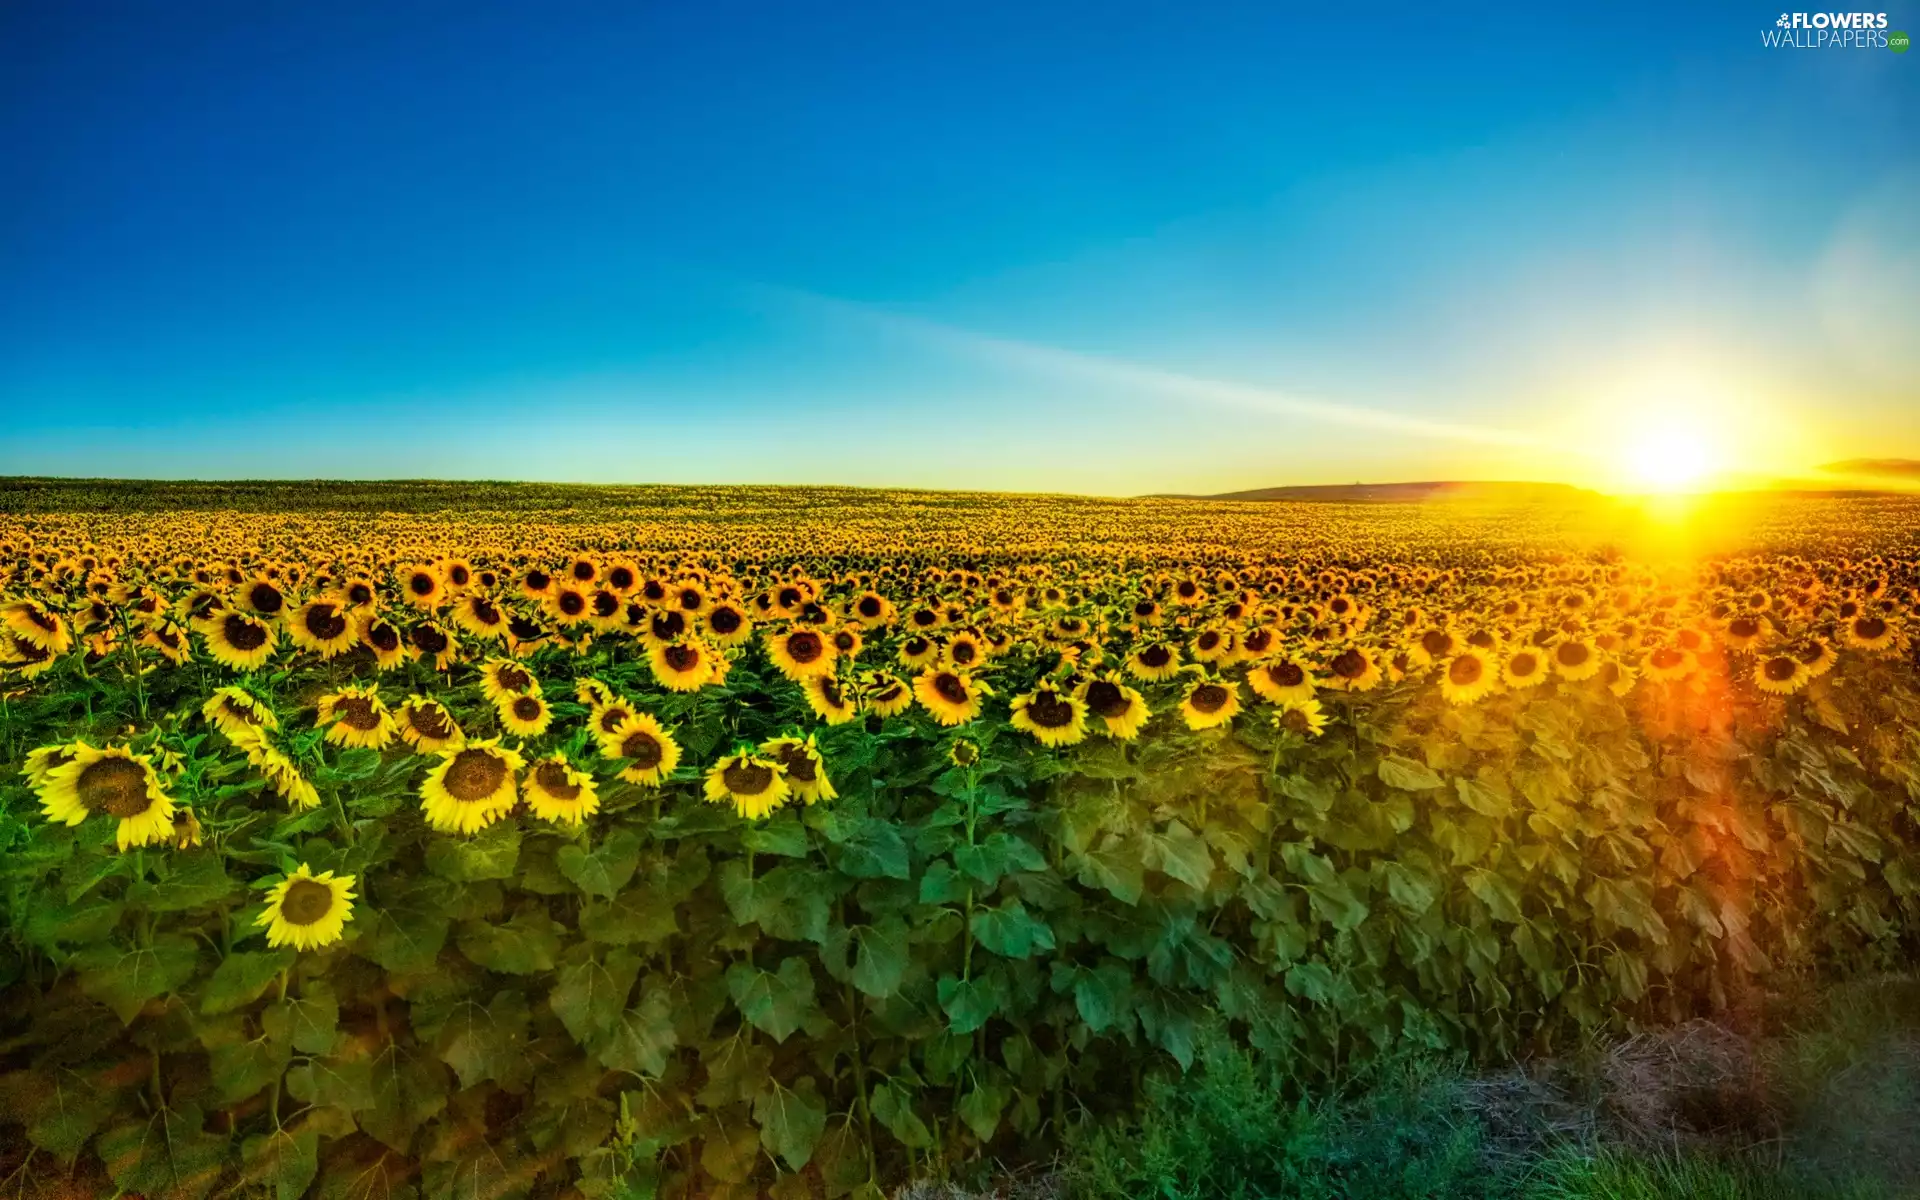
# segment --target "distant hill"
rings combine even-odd
[[[1822,465],[1819,470],[1825,474],[1894,477],[1920,477],[1920,460],[1901,458],[1882,458],[1878,459],[1852,459]]]
[[[1342,503],[1407,503],[1437,501],[1470,501],[1524,504],[1593,498],[1598,494],[1569,484],[1511,481],[1426,481],[1418,482],[1280,486],[1210,495],[1170,495],[1163,498],[1195,499],[1221,501],[1284,501]]]

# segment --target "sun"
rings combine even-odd
[[[1695,489],[1704,485],[1725,465],[1722,449],[1699,423],[1683,419],[1656,419],[1631,432],[1623,449],[1624,475],[1642,491],[1671,492]]]

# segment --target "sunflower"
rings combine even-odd
[[[830,641],[818,630],[805,627],[796,627],[768,636],[766,643],[769,655],[777,669],[791,680],[799,681],[808,676],[829,673],[833,668],[835,652]]]
[[[980,639],[970,631],[962,631],[948,639],[941,652],[941,661],[947,665],[964,671],[977,669],[988,656]]]
[[[1189,729],[1203,730],[1222,726],[1240,711],[1241,705],[1236,686],[1230,682],[1206,679],[1198,679],[1188,688],[1181,705],[1181,714]]]
[[[414,658],[430,660],[435,670],[447,670],[458,658],[458,648],[450,630],[434,620],[427,620],[414,625],[406,632],[407,653]]]
[[[240,730],[258,726],[272,731],[280,726],[278,720],[270,708],[238,686],[226,686],[216,690],[201,708],[202,717],[222,733],[232,737]]]
[[[139,645],[153,649],[175,666],[183,665],[191,660],[191,647],[182,630],[168,618],[167,622],[154,625],[143,630],[138,640]]]
[[[1234,634],[1229,630],[1217,628],[1208,628],[1200,631],[1195,637],[1189,649],[1191,656],[1195,661],[1211,664],[1219,664],[1233,661],[1238,649],[1238,642]]]
[[[934,668],[922,672],[914,680],[914,692],[921,705],[927,709],[942,726],[954,726],[973,720],[979,713],[988,690],[984,684],[975,681],[965,672],[944,668]]]
[[[1809,682],[1811,677],[1801,662],[1791,654],[1776,654],[1762,659],[1754,666],[1751,677],[1756,686],[1763,691],[1777,695],[1789,695],[1799,690]]]
[[[1312,676],[1300,663],[1289,658],[1254,665],[1247,673],[1247,681],[1257,695],[1272,703],[1280,704],[1311,699],[1316,689]]]
[[[570,584],[559,584],[548,594],[546,605],[550,613],[564,625],[589,619],[591,604],[587,593],[583,588]]]
[[[352,919],[355,876],[325,871],[316,876],[305,862],[268,892],[266,909],[255,922],[256,927],[265,929],[270,948],[289,946],[301,951],[314,949],[340,941],[346,922]]]
[[[277,639],[273,626],[235,610],[216,614],[203,623],[200,630],[215,661],[234,670],[250,671],[265,663],[275,650]]]
[[[149,760],[121,747],[97,749],[83,743],[74,743],[69,760],[48,771],[38,793],[46,818],[77,827],[90,814],[100,812],[118,821],[116,844],[120,850],[167,841],[172,837],[175,802],[164,792],[162,779]]]
[[[1090,716],[1100,719],[1100,733],[1123,741],[1131,740],[1137,735],[1149,716],[1149,710],[1141,694],[1112,674],[1103,674],[1080,684],[1075,694]]]
[[[706,634],[716,645],[724,647],[739,644],[750,638],[753,626],[745,610],[731,601],[719,601],[707,608],[701,615],[700,622]]]
[[[1766,626],[1759,617],[1751,615],[1741,615],[1729,622],[1724,631],[1724,642],[1728,648],[1736,651],[1751,649],[1762,640],[1766,630]],[[1698,648],[1688,647],[1697,653]]]
[[[1077,744],[1085,738],[1088,707],[1085,702],[1073,694],[1063,693],[1050,684],[1044,682],[1031,691],[1011,700],[1011,726],[1030,734],[1044,746],[1054,747]]]
[[[432,565],[423,564],[414,566],[403,573],[399,579],[400,590],[405,602],[423,611],[432,611],[445,599],[445,585],[439,573]]]
[[[1569,638],[1559,642],[1551,651],[1549,657],[1553,671],[1565,680],[1577,682],[1591,678],[1601,670],[1602,659],[1594,644],[1580,638]]]
[[[38,747],[28,753],[20,768],[30,788],[39,789],[53,770],[74,760],[79,743],[61,743]]]
[[[269,788],[288,802],[292,809],[303,811],[318,807],[320,800],[317,790],[300,772],[294,761],[268,741],[265,732],[257,727],[246,727],[233,736],[234,743],[244,751]]]
[[[1616,697],[1625,696],[1633,687],[1639,676],[1632,669],[1614,660],[1608,660],[1603,665],[1597,677]]]
[[[940,658],[941,646],[926,636],[915,634],[902,641],[897,656],[899,662],[910,669],[926,667]]]
[[[688,638],[668,643],[655,642],[650,646],[647,656],[649,666],[657,682],[671,690],[681,692],[695,691],[714,680],[717,656],[696,639]]]
[[[575,697],[579,703],[590,708],[597,708],[614,702],[616,694],[610,686],[597,678],[586,676],[581,676],[575,680]]]
[[[288,604],[285,594],[274,582],[264,576],[257,576],[240,589],[238,600],[249,612],[268,622],[277,621],[286,611]]]
[[[783,773],[791,793],[807,805],[834,799],[838,796],[829,779],[813,735],[802,738],[790,736],[777,737],[761,744],[757,752],[759,756],[777,764]]]
[[[681,758],[681,750],[674,738],[653,716],[643,713],[629,713],[610,733],[600,738],[602,753],[610,757],[628,760],[628,765],[620,773],[620,779],[640,785],[657,786],[673,773]]]
[[[864,644],[861,628],[856,624],[850,623],[833,630],[829,636],[837,657],[850,661],[857,657]]]
[[[540,695],[529,694],[502,698],[495,705],[502,728],[508,732],[521,737],[536,737],[545,732],[553,720],[553,711]]]
[[[1494,689],[1498,681],[1498,676],[1485,651],[1478,647],[1469,645],[1463,648],[1446,662],[1440,683],[1442,695],[1450,703],[1459,705],[1470,704],[1482,698]]]
[[[463,594],[452,607],[451,616],[456,626],[473,636],[484,640],[504,638],[507,633],[508,616],[492,598],[477,591]]]
[[[779,763],[757,756],[754,752],[743,750],[720,760],[708,771],[705,781],[705,795],[708,801],[718,804],[731,803],[740,817],[751,820],[762,820],[782,805],[789,791],[789,784]]]
[[[296,609],[286,624],[287,635],[296,647],[317,653],[324,659],[331,659],[351,647],[355,640],[356,631],[344,605],[337,599],[323,597],[310,600]]]
[[[1277,730],[1289,732],[1305,737],[1315,737],[1323,732],[1328,722],[1321,705],[1316,698],[1282,702],[1271,716]]]
[[[1328,661],[1327,685],[1336,689],[1352,691],[1368,691],[1382,680],[1382,670],[1374,654],[1360,647],[1348,646]]]
[[[1807,640],[1796,652],[1796,656],[1811,678],[1819,678],[1831,670],[1838,657],[1828,642],[1821,638],[1815,637]]]
[[[483,694],[488,701],[498,706],[505,700],[523,696],[539,697],[543,692],[538,680],[523,664],[508,658],[493,658],[484,665],[481,672],[481,685]]]
[[[464,734],[447,708],[437,699],[416,695],[405,701],[395,713],[396,724],[403,740],[421,753],[438,753],[464,744]]]
[[[1409,649],[1416,663],[1423,666],[1449,659],[1457,652],[1460,641],[1451,630],[1440,627],[1433,627],[1425,630],[1409,642]]]
[[[839,725],[852,720],[858,714],[855,702],[837,677],[832,675],[820,675],[807,678],[801,685],[809,708],[829,725]]]
[[[1674,645],[1663,645],[1655,647],[1644,661],[1645,674],[1650,679],[1657,681],[1668,681],[1680,679],[1692,673],[1697,665],[1697,660],[1691,652]]]
[[[72,645],[71,633],[67,624],[57,615],[40,603],[31,599],[17,599],[0,606],[0,620],[11,633],[33,646],[53,656],[64,654]]]
[[[1158,681],[1173,678],[1182,670],[1179,658],[1169,646],[1154,640],[1136,648],[1127,658],[1126,670],[1136,678],[1145,681]]]
[[[377,668],[384,671],[398,668],[407,659],[407,651],[398,628],[384,618],[366,616],[361,621],[360,634],[361,643],[372,653]]]
[[[536,762],[523,781],[524,795],[531,810],[536,817],[557,823],[578,826],[599,809],[596,785],[590,776],[573,766],[562,753],[557,752]]]
[[[502,818],[515,806],[517,795],[515,777],[525,763],[519,754],[500,746],[497,739],[477,741],[443,751],[439,762],[428,774],[421,788],[422,807],[428,824],[439,832],[472,834]]]
[[[176,808],[173,819],[173,827],[169,838],[175,849],[184,850],[201,845],[203,832],[201,824],[191,809],[182,806]]]
[[[1893,625],[1883,615],[1863,614],[1847,622],[1843,628],[1843,637],[1847,645],[1853,648],[1877,654],[1887,651],[1894,643],[1896,630]]]
[[[912,706],[915,692],[898,676],[889,672],[864,672],[860,677],[858,692],[860,704],[864,711],[884,718],[897,715]]]
[[[894,619],[895,611],[893,604],[878,592],[868,591],[855,598],[848,606],[848,616],[870,630],[884,627]]]
[[[327,726],[325,737],[328,742],[343,746],[382,749],[391,742],[397,731],[397,724],[372,686],[347,687],[321,697],[318,703],[318,723]]]
[[[1519,689],[1534,687],[1543,682],[1547,675],[1547,659],[1539,650],[1524,648],[1507,655],[1502,666],[1502,680],[1508,687]]]

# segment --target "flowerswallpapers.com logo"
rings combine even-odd
[[[1762,30],[1763,45],[1770,48],[1795,49],[1850,49],[1891,48],[1897,53],[1905,51],[1909,44],[1907,34],[1889,31],[1887,13],[1849,12],[1780,13],[1773,28]]]

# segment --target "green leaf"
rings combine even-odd
[[[442,1028],[439,1037],[439,1057],[456,1071],[462,1088],[471,1088],[487,1080],[494,1080],[510,1091],[519,1089],[529,1075],[532,1065],[526,1060],[526,1046],[529,1034],[529,1011],[525,998],[518,992],[502,991],[484,1008],[472,1000],[459,1003]]]
[[[262,952],[234,951],[214,971],[203,990],[200,1010],[203,1015],[216,1015],[246,1006],[258,998],[275,979],[296,960],[296,951],[284,949]]]
[[[129,900],[152,912],[177,912],[210,907],[236,893],[241,884],[227,875],[220,856],[211,849],[192,849],[171,853],[159,860],[166,865],[164,878],[136,889],[129,889]]]
[[[1509,923],[1518,923],[1523,920],[1522,909],[1522,895],[1517,885],[1500,873],[1483,868],[1472,868],[1466,872],[1465,880],[1469,889],[1486,907],[1493,920]]]
[[[317,1055],[329,1054],[334,1048],[338,1038],[338,1003],[331,986],[319,979],[305,984],[301,992],[276,1001],[262,1012],[262,1026],[268,1036],[303,1053]]]
[[[373,1086],[372,1063],[370,1059],[345,1059],[329,1056],[312,1058],[289,1069],[286,1075],[287,1090],[295,1099],[317,1107],[336,1107],[350,1113],[371,1109],[376,1103]]]
[[[749,827],[742,836],[742,844],[755,853],[794,858],[805,858],[812,852],[807,830],[790,809],[762,824]]]
[[[1170,822],[1164,831],[1145,835],[1143,861],[1148,868],[1158,870],[1198,891],[1204,891],[1214,868],[1208,844],[1178,819]]]
[[[371,1067],[373,1105],[357,1116],[361,1129],[398,1153],[407,1153],[417,1130],[447,1105],[447,1067],[419,1051],[409,1042],[395,1040],[377,1055]]]
[[[908,849],[899,829],[891,823],[875,819],[866,819],[856,823],[839,844],[836,866],[842,872],[857,878],[888,878],[905,880],[911,877]]]
[[[950,1030],[956,1034],[969,1034],[982,1027],[998,1008],[996,990],[984,979],[962,980],[955,976],[943,976],[937,986],[937,993],[942,1009],[948,1014]]]
[[[1383,757],[1377,768],[1378,777],[1390,787],[1413,791],[1437,789],[1442,786],[1442,778],[1425,764],[1402,756]]]
[[[665,1074],[668,1056],[678,1043],[672,1008],[665,989],[644,988],[640,1002],[621,1012],[594,1049],[597,1060],[609,1069],[656,1077]]]
[[[909,938],[906,923],[898,916],[887,916],[856,930],[857,950],[851,976],[852,985],[866,995],[883,1000],[898,991],[909,965]]]
[[[1422,872],[1416,872],[1399,863],[1379,863],[1376,868],[1385,877],[1388,895],[1393,902],[1410,915],[1418,916],[1427,911],[1438,897],[1440,885],[1436,880]]]
[[[469,960],[482,967],[507,974],[524,975],[552,970],[560,953],[562,928],[546,913],[543,903],[524,906],[504,925],[471,921],[462,927],[457,939],[460,950]]]
[[[918,891],[918,899],[921,904],[932,905],[959,903],[966,898],[969,886],[967,882],[946,859],[937,859],[929,863],[926,871],[921,878]]]
[[[241,1145],[242,1182],[258,1187],[272,1187],[276,1200],[297,1200],[305,1194],[318,1172],[318,1132],[304,1128],[296,1132],[283,1129],[246,1138]]]
[[[735,1004],[747,1020],[779,1042],[784,1042],[815,1009],[813,977],[804,959],[794,955],[783,960],[777,972],[764,971],[744,962],[733,965],[726,974],[729,992]]]
[[[587,895],[612,900],[634,876],[643,842],[638,834],[625,828],[614,831],[591,851],[575,843],[562,846],[555,852],[555,862],[561,873]]]
[[[452,882],[473,882],[511,878],[517,863],[521,836],[520,828],[512,822],[497,822],[469,838],[437,836],[428,841],[425,856],[427,870]]]
[[[933,1144],[932,1134],[925,1123],[913,1110],[911,1095],[898,1080],[889,1080],[873,1089],[870,1099],[872,1115],[899,1140],[909,1148],[926,1148]]]
[[[624,1011],[640,969],[639,957],[626,949],[613,948],[602,958],[586,955],[560,968],[548,1002],[576,1042],[584,1046],[592,1044],[609,1033]]]
[[[1046,923],[1030,915],[1019,898],[1012,898],[998,907],[977,909],[971,918],[970,927],[977,942],[986,949],[1008,958],[1029,958],[1041,951],[1052,950],[1055,944],[1051,929]]]
[[[1007,1089],[976,1080],[973,1087],[961,1097],[957,1109],[962,1120],[982,1143],[991,1141],[999,1126],[1001,1115],[1010,1096]]]
[[[366,915],[367,925],[361,937],[354,944],[354,951],[394,974],[421,974],[432,969],[446,943],[451,924],[448,916],[421,891],[416,889],[377,905]]]
[[[124,1024],[130,1024],[149,1000],[179,988],[194,974],[200,943],[182,933],[158,934],[147,948],[125,948],[109,942],[85,947],[72,957],[82,992],[111,1008]]]
[[[582,933],[593,941],[614,945],[649,944],[665,940],[680,932],[674,903],[671,898],[649,884],[628,889],[610,901],[589,903],[580,911],[579,924]]]
[[[1038,871],[1046,869],[1047,863],[1040,851],[1020,837],[997,830],[977,846],[955,846],[953,853],[954,863],[960,871],[976,880],[984,887],[991,888],[1005,875],[1021,871]]]
[[[95,1148],[114,1183],[124,1192],[139,1193],[153,1200],[199,1200],[211,1190],[224,1169],[228,1143],[224,1137],[204,1131],[202,1110],[198,1106],[186,1104],[160,1109],[148,1119],[114,1127],[101,1134]]]
[[[793,1171],[802,1170],[807,1164],[825,1129],[826,1107],[818,1095],[814,1080],[808,1076],[801,1078],[791,1091],[776,1081],[756,1098],[753,1105],[753,1116],[760,1129],[761,1142],[768,1152],[776,1155]]]
[[[1329,967],[1318,961],[1304,961],[1295,964],[1285,973],[1285,984],[1289,992],[1317,1004],[1325,1005],[1331,1003],[1334,997],[1334,977]]]
[[[1117,840],[1077,857],[1076,876],[1082,886],[1101,889],[1128,906],[1138,904],[1144,891],[1144,868],[1139,854],[1131,851],[1127,843]]]
[[[11,1119],[24,1120],[28,1140],[63,1163],[71,1165],[82,1148],[114,1111],[116,1094],[68,1070],[48,1067],[35,1070],[23,1070],[6,1077],[7,1082],[22,1089],[17,1096],[9,1089],[16,1102],[0,1109]]]
[[[1506,797],[1474,779],[1459,777],[1454,780],[1456,792],[1461,802],[1472,811],[1485,817],[1497,820],[1506,817],[1511,812],[1511,803]]]

